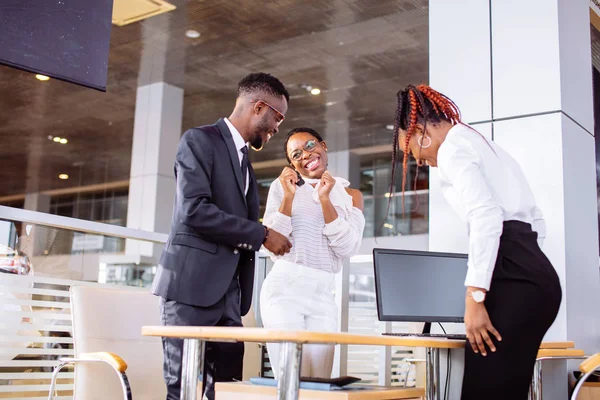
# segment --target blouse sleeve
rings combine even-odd
[[[343,258],[348,258],[352,256],[359,250],[362,240],[363,233],[365,225],[365,219],[361,210],[354,206],[346,219],[342,217],[343,213],[338,209],[338,218],[324,226],[323,233],[328,239],[329,246],[338,257]]]
[[[292,232],[292,228],[291,217],[278,212],[283,199],[283,189],[279,180],[277,178],[271,185],[268,194],[265,213],[263,219],[263,225],[289,238]]]
[[[455,189],[464,207],[469,235],[468,268],[465,285],[489,290],[499,249],[499,242],[503,227],[503,215],[501,207],[497,204],[481,171],[479,156],[467,142],[447,142],[440,150],[438,154],[438,165],[440,173]]]
[[[536,206],[533,213],[533,218],[532,229],[537,232],[538,238],[538,243],[541,249],[542,245],[543,247],[544,240],[546,236],[546,225],[545,220],[541,211],[539,207]]]

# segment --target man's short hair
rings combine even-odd
[[[276,97],[284,96],[289,103],[289,94],[282,82],[275,77],[267,73],[251,73],[241,80],[238,85],[238,95],[252,94],[258,92],[266,93]]]

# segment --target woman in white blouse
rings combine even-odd
[[[334,276],[341,270],[343,261],[353,255],[360,246],[365,223],[362,211],[363,199],[360,191],[348,188],[349,182],[341,178],[333,178],[327,171],[328,160],[326,144],[317,132],[309,128],[298,128],[289,132],[284,144],[285,155],[290,164],[272,184],[269,190],[263,224],[289,238],[293,246],[288,254],[271,254],[275,264],[263,283],[260,295],[260,310],[263,323],[266,328],[283,329],[301,329],[326,332],[337,330],[337,308],[334,298]],[[301,375],[309,377],[330,378],[333,362],[334,347],[327,345],[304,345],[303,350]],[[268,343],[267,347],[272,368],[277,380],[279,372],[279,345]]]
[[[540,248],[546,233],[544,220],[519,164],[504,150],[461,121],[459,110],[450,99],[426,85],[410,86],[398,93],[394,142],[394,176],[397,148],[402,145],[405,166],[410,153],[422,165],[437,167],[443,193],[446,199],[467,225],[469,236],[468,270],[465,282],[466,290],[465,326],[469,342],[465,354],[465,367],[461,399],[500,399],[523,400],[527,398],[537,352],[545,334],[555,319],[561,302],[561,286],[554,268]]]

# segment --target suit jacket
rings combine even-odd
[[[175,165],[176,191],[171,230],[151,289],[153,293],[167,299],[195,306],[206,307],[214,305],[223,297],[238,271],[241,294],[241,314],[245,315],[250,308],[254,281],[255,253],[261,246],[265,237],[264,226],[258,223],[259,203],[257,182],[251,166],[249,166],[249,185],[248,194],[244,195],[241,167],[232,136],[224,120],[220,119],[216,124],[190,129],[183,134],[178,147]]]

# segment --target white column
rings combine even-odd
[[[9,221],[0,221],[0,245],[9,246],[7,247],[12,247],[11,238],[14,225]]]
[[[127,227],[156,232],[168,233],[170,228],[175,190],[175,182],[173,170],[175,157],[182,127],[183,89],[163,82],[159,82],[138,87],[137,92],[128,205]],[[156,253],[153,244],[127,240],[126,253],[151,257],[160,255]]]
[[[598,235],[595,150],[592,91],[589,2],[560,0],[551,4],[538,0],[522,4],[515,1],[493,2],[492,37],[494,84],[494,118],[499,121],[494,123],[494,138],[521,163],[544,214],[548,227],[548,236],[543,249],[558,271],[563,288],[563,300],[557,320],[547,335],[548,340],[572,340],[588,353],[600,350],[600,317],[598,313],[600,281],[598,267]],[[567,389],[561,380],[544,380],[544,396],[564,397]],[[564,376],[564,364],[544,366],[546,376]],[[530,23],[535,17],[536,29],[531,29]],[[521,9],[515,18],[514,9],[517,5]],[[569,369],[573,369],[578,363],[572,362]]]
[[[48,246],[55,238],[58,232],[57,229],[45,227],[41,225],[27,224],[23,226],[31,226],[31,230],[26,228],[21,232],[21,241],[18,248],[30,257],[37,256],[41,256],[47,254]],[[50,212],[51,199],[49,195],[42,194],[38,192],[25,194],[24,209],[46,213]]]
[[[587,1],[493,0],[487,2],[430,0],[430,81],[432,86],[454,99],[461,109],[465,121],[479,123],[475,126],[489,135],[516,158],[523,168],[547,221],[548,235],[543,249],[557,270],[563,287],[563,301],[557,320],[547,335],[546,340],[574,340],[577,347],[591,353],[600,349],[600,316],[598,312],[600,281],[598,267],[598,237],[592,102],[591,58],[589,26],[589,5]],[[430,250],[466,252],[467,239],[464,227],[456,231],[457,221],[440,194],[437,173],[431,175]],[[544,381],[544,398],[566,398],[566,370],[563,364],[545,366],[547,376],[557,376],[561,378]],[[456,383],[454,379],[452,393],[456,396]]]
[[[342,151],[328,151],[328,169],[334,177],[340,177],[349,180],[352,187],[357,188],[360,180],[360,162],[359,157],[347,150]],[[338,310],[338,330],[344,332],[348,332],[349,296],[349,262],[345,262],[340,273],[336,275],[335,297]],[[347,374],[348,349],[346,345],[336,346],[332,376],[343,376]]]
[[[182,88],[185,76],[184,64],[185,48],[170,51],[174,41],[172,28],[177,24],[185,24],[187,17],[181,8],[150,23],[144,22],[141,26],[141,34],[144,39],[141,53],[136,101],[130,179],[127,226],[132,228],[164,233],[169,233],[175,192],[175,184],[173,168],[177,148],[182,132],[183,98],[184,92]],[[163,246],[127,240],[125,252],[129,255],[135,255],[158,258]]]

